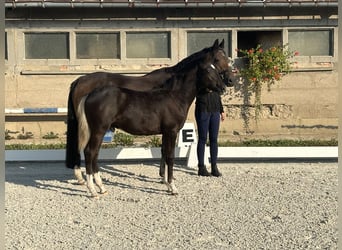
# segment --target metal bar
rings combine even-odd
[[[179,8],[194,7],[198,8],[207,7],[248,7],[248,8],[264,6],[265,7],[334,7],[338,7],[338,2],[320,2],[316,1],[304,2],[299,1],[277,2],[253,1],[210,1],[204,2],[200,1],[166,2],[146,2],[142,1],[136,2],[135,1],[129,2],[122,2],[124,1],[116,2],[78,2],[74,1],[70,2],[59,2],[41,1],[37,2],[27,1],[15,1],[9,2],[4,3],[6,8],[39,8],[37,7],[46,8],[92,8],[96,7],[101,8],[118,8],[122,7],[135,8],[156,7],[171,8]]]

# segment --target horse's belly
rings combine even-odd
[[[135,119],[131,119],[133,120],[125,121],[118,121],[113,124],[113,126],[133,135],[152,135],[161,134],[161,131],[159,123],[154,123],[153,121],[149,120]]]

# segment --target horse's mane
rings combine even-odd
[[[196,52],[185,58],[181,61],[172,67],[166,68],[167,72],[168,71],[178,72],[186,70],[198,63],[198,60],[202,60],[207,54],[209,52],[212,50],[212,47],[208,47],[206,48],[205,48],[200,51]]]

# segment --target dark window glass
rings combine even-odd
[[[25,33],[25,58],[28,59],[69,59],[69,33]]]
[[[252,48],[256,48],[260,44],[264,49],[268,49],[274,46],[282,46],[282,32],[280,31],[240,31],[237,33],[238,39],[238,49],[247,50]],[[240,52],[237,56],[241,56]]]

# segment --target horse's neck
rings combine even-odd
[[[171,72],[167,72],[163,69],[159,69],[142,76],[141,77],[143,80],[144,78],[144,83],[147,84],[152,87],[161,87],[165,86],[167,82],[173,75]]]
[[[181,79],[177,79],[177,83],[173,87],[174,96],[178,96],[180,100],[179,100],[182,104],[190,106],[194,99],[195,99],[197,91],[196,89],[197,75],[197,70],[195,69],[191,69],[186,75],[178,76]]]

